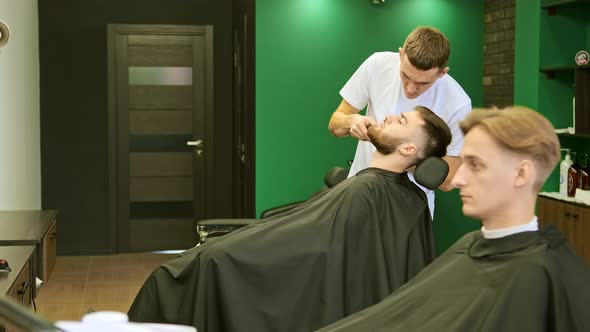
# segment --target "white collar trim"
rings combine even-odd
[[[529,223],[524,224],[512,227],[494,230],[486,230],[485,226],[482,226],[481,230],[485,239],[495,239],[504,237],[518,233],[530,231],[536,231],[539,229],[538,224],[538,219],[536,215]]]

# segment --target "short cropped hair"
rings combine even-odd
[[[411,64],[418,69],[423,70],[429,70],[435,68],[444,68],[447,64],[450,54],[450,44],[446,36],[440,30],[430,27],[420,26],[413,30],[406,39],[403,46],[404,52],[407,56]]]
[[[416,160],[416,163],[430,156],[433,156],[441,158],[446,155],[448,146],[451,142],[452,136],[451,132],[447,124],[438,116],[428,108],[423,106],[417,106],[413,109],[418,112],[424,122],[421,128],[422,134],[424,140],[422,148],[422,153],[420,153],[419,160]]]
[[[465,135],[475,127],[483,129],[501,146],[507,150],[531,158],[537,169],[537,177],[535,181],[534,190],[539,191],[555,167],[560,158],[560,144],[553,126],[544,116],[528,108],[520,106],[511,106],[503,109],[492,108],[473,110],[459,125]]]

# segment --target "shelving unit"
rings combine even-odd
[[[590,0],[547,0],[541,2],[541,7],[547,10],[541,10],[540,25],[540,50],[539,59],[541,72],[545,74],[540,77],[539,84],[539,111],[547,116],[553,123],[556,128],[563,128],[570,127],[574,124],[572,100],[575,94],[575,134],[590,134],[590,96],[588,92],[590,88],[590,66],[576,66],[574,58],[577,51],[590,49]]]
[[[540,0],[541,7],[539,33],[539,112],[546,116],[556,128],[567,128],[575,125],[575,134],[558,134],[562,147],[566,147],[578,152],[590,153],[590,66],[576,66],[575,61],[575,54],[581,50],[590,50],[590,0]],[[562,232],[579,255],[590,265],[590,207],[570,201],[540,195],[537,202],[539,222],[542,226],[553,223]],[[559,179],[558,168],[548,181],[546,190],[553,191],[557,190]],[[575,108],[572,100],[575,95]]]

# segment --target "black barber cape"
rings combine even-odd
[[[552,225],[541,231],[520,233],[497,239],[485,239],[480,231],[469,233],[450,248],[439,258],[403,287],[378,304],[329,326],[320,331],[446,331],[499,331],[506,332],[539,331],[590,332],[590,270],[573,251],[564,238]]]
[[[283,214],[271,217],[184,252],[181,256],[159,267],[148,278],[134,301],[129,313],[131,321],[175,323],[196,326],[199,332],[230,331],[310,331],[328,324],[377,303],[410,279],[435,258],[435,252],[430,215],[425,194],[406,175],[369,167],[326,192]]]

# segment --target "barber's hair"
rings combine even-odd
[[[535,180],[534,189],[539,191],[560,159],[560,144],[553,126],[544,116],[528,108],[520,106],[512,106],[502,109],[492,108],[474,110],[460,123],[460,127],[464,134],[476,127],[483,129],[501,146],[511,152],[531,158],[537,170],[537,176]]]
[[[429,156],[433,156],[441,158],[446,155],[448,146],[451,142],[452,138],[451,132],[447,124],[438,116],[428,108],[423,106],[417,106],[413,109],[419,113],[424,123],[421,127],[421,133],[423,137],[422,150],[415,161],[417,163]]]
[[[406,39],[403,46],[404,51],[412,65],[418,69],[423,71],[435,68],[443,69],[447,64],[450,54],[450,44],[446,36],[440,30],[430,27],[420,26],[413,30]]]

